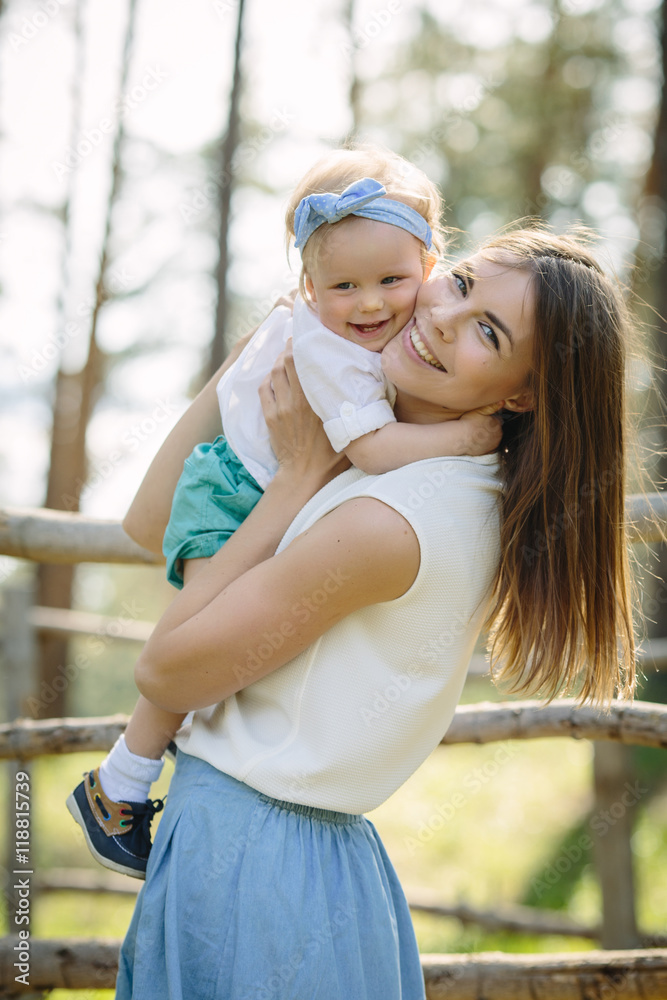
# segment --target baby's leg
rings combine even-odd
[[[159,778],[163,765],[162,756],[185,718],[185,714],[166,712],[140,696],[126,729],[98,769],[89,772],[67,800],[68,809],[82,828],[91,852],[101,864],[113,870],[144,879],[150,847],[150,823],[154,814],[162,808],[162,801],[152,802],[149,798],[151,784]],[[184,562],[184,581],[191,579],[209,560],[202,558]]]
[[[172,713],[159,708],[140,695],[124,733],[124,739],[128,750],[136,756],[152,760],[160,760],[185,718],[185,713]],[[209,561],[205,557],[183,561],[183,575],[185,584],[197,574]],[[104,774],[102,769],[102,785],[113,800],[118,801],[107,789]],[[113,749],[107,759],[113,755]],[[147,788],[145,797],[149,796]]]
[[[185,713],[172,713],[159,708],[140,695],[126,729],[99,768],[102,789],[113,802],[130,801],[143,801],[148,799],[151,784],[159,777],[162,769],[162,757],[185,718]],[[183,561],[184,584],[193,578],[208,562],[205,557]]]
[[[168,712],[159,708],[140,695],[129,721],[124,734],[126,744],[130,752],[141,757],[153,760],[159,760],[163,755],[184,719],[186,715]]]

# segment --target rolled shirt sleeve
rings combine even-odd
[[[303,390],[313,410],[322,419],[324,429],[335,451],[340,453],[353,441],[396,420],[393,411],[396,393],[394,387],[386,378],[382,369],[380,354],[366,349],[341,337],[324,327],[317,316],[299,296],[295,303],[293,321],[293,350],[296,369]]]

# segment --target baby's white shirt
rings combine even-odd
[[[322,420],[324,429],[335,451],[341,453],[353,440],[395,421],[393,406],[396,396],[395,388],[386,378],[382,369],[380,353],[373,352],[334,333],[321,323],[318,316],[301,300],[295,306],[293,326],[294,359],[299,379],[311,406]]]
[[[311,406],[321,419],[334,450],[341,452],[354,440],[395,420],[393,409],[395,389],[383,374],[380,355],[344,339],[326,328],[301,297],[296,297],[293,318],[286,306],[275,309],[257,330],[237,360],[221,378],[217,390],[224,433],[233,451],[262,488],[266,488],[277,470],[277,462],[272,449],[258,394],[258,389],[291,336],[296,369],[304,392]]]

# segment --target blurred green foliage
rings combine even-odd
[[[508,13],[496,33],[471,11],[423,8],[413,33],[396,50],[392,64],[366,81],[362,72],[360,132],[367,129],[427,171],[446,196],[448,224],[478,237],[521,216],[540,216],[560,227],[577,219],[625,237],[631,255],[637,232],[630,217],[637,212],[642,193],[641,180],[649,162],[659,71],[651,10],[638,17],[634,3],[612,0],[596,5],[575,2],[518,5],[510,29]],[[493,24],[493,7],[487,9]]]

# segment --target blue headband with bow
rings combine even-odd
[[[341,194],[331,193],[322,193],[310,195],[302,199],[294,213],[295,248],[303,248],[314,231],[325,223],[334,224],[350,214],[400,227],[415,236],[424,243],[427,250],[432,246],[432,230],[422,216],[408,205],[385,197],[386,191],[384,186],[372,178],[364,178],[349,185]]]

